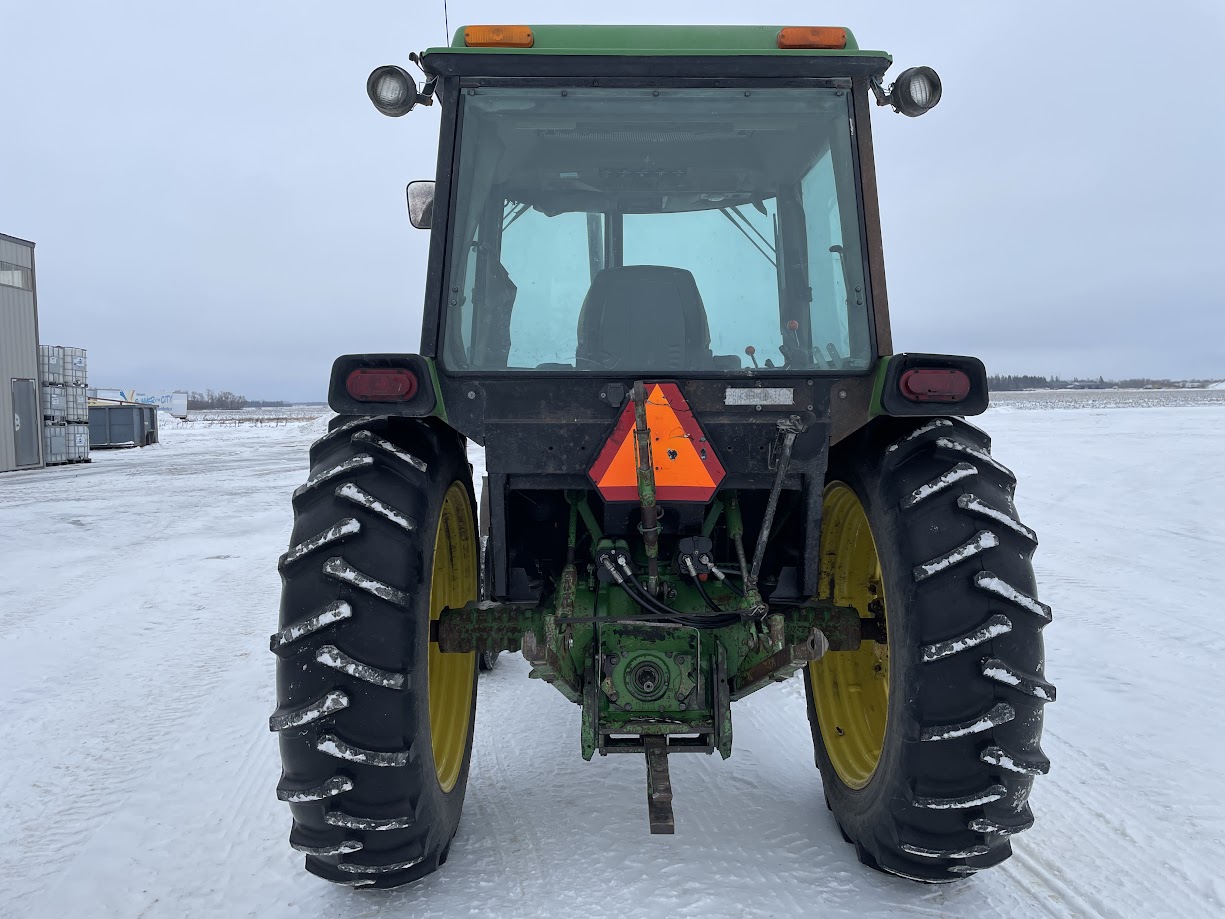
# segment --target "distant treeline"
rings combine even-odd
[[[989,391],[998,392],[1051,389],[1164,389],[1193,388],[1214,381],[1174,381],[1166,379],[1136,378],[1116,380],[1107,380],[1102,377],[1095,379],[1082,379],[1064,380],[1057,376],[1053,377],[1030,375],[992,375],[987,378]]]
[[[1019,391],[1024,390],[1062,388],[1065,384],[1057,378],[1048,378],[1043,376],[1021,375],[989,375],[988,380],[989,391]]]
[[[249,400],[244,396],[235,394],[228,391],[215,392],[210,389],[203,392],[192,391],[188,395],[188,410],[220,409],[225,410],[236,410],[251,407],[283,407],[289,404],[282,401],[256,400]]]

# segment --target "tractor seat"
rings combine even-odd
[[[707,314],[693,276],[688,270],[647,264],[603,269],[595,276],[581,308],[577,332],[576,367],[582,370],[624,370],[628,371],[705,370],[713,367]]]

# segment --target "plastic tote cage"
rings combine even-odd
[[[44,420],[55,423],[61,424],[67,420],[68,404],[68,389],[62,386],[54,385],[42,385],[41,390]]]
[[[66,406],[65,411],[66,420],[71,424],[88,424],[89,417],[87,392],[84,387],[74,386],[70,387],[62,387]]]
[[[64,381],[66,385],[85,387],[87,383],[87,353],[85,349],[68,347],[63,347],[63,363]]]
[[[59,346],[39,345],[40,359],[40,377],[43,384],[64,384],[63,348]]]
[[[67,461],[71,463],[89,462],[90,440],[89,424],[66,424],[66,447]]]
[[[67,425],[46,423],[44,427],[44,461],[46,465],[53,465],[62,464],[68,462],[67,431]]]

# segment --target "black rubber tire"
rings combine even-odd
[[[289,551],[280,560],[283,588],[279,631],[270,639],[277,661],[278,708],[269,724],[279,735],[283,770],[277,797],[290,803],[293,818],[290,845],[306,854],[306,870],[335,883],[382,888],[400,886],[433,872],[445,859],[460,818],[469,770],[476,699],[475,674],[466,748],[456,784],[445,794],[437,779],[431,747],[427,669],[430,575],[442,499],[453,482],[462,481],[472,502],[471,475],[460,436],[439,423],[413,419],[335,418],[331,431],[312,446],[310,479],[294,495],[295,521]],[[475,539],[475,526],[460,538]]]
[[[843,783],[829,761],[818,722],[809,670],[804,668],[810,723],[827,802],[844,837],[854,845],[860,861],[878,870],[925,882],[949,882],[1003,861],[1011,855],[1009,837],[1033,824],[1028,798],[1034,777],[1050,769],[1040,744],[1044,702],[1054,700],[1055,688],[1045,681],[1042,629],[1050,619],[1050,608],[1037,601],[1031,558],[1037,543],[1032,532],[1018,521],[1013,499],[1015,476],[990,456],[990,438],[961,419],[880,420],[832,450],[828,480],[850,484],[864,507],[881,562],[887,609],[890,684],[885,738],[879,762],[867,785],[858,791]],[[961,549],[965,557],[942,566],[938,561]]]
[[[480,595],[482,600],[491,600],[492,586],[492,558],[488,549],[488,540],[490,524],[490,504],[488,476],[483,476],[482,495],[479,504],[479,519],[481,550],[481,584]],[[478,653],[478,665],[480,673],[493,670],[500,652],[495,650]]]

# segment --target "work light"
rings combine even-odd
[[[889,100],[895,110],[910,117],[916,117],[934,108],[941,98],[941,82],[935,71],[929,67],[921,66],[905,70],[899,76],[890,91]]]
[[[410,112],[418,100],[417,84],[403,68],[393,65],[386,65],[377,68],[371,73],[367,83],[367,92],[376,109],[383,114],[392,117],[402,116]]]

